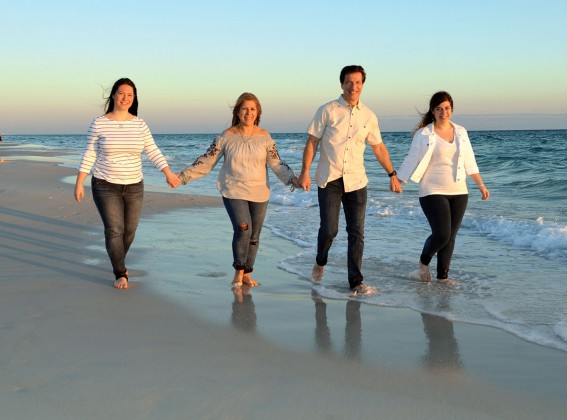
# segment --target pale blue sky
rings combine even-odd
[[[119,77],[130,77],[138,86],[140,113],[154,133],[217,133],[230,123],[230,107],[241,92],[249,91],[257,94],[264,108],[262,126],[273,132],[304,132],[317,107],[341,94],[338,77],[341,67],[352,64],[364,65],[368,76],[361,99],[377,113],[383,131],[411,131],[435,90],[448,90],[455,100],[454,120],[470,130],[567,128],[567,3],[563,0],[485,0],[453,2],[353,0],[349,1],[169,1],[75,1],[0,0],[0,131],[9,134],[85,133],[92,118],[101,114],[105,92]]]

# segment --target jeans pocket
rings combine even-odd
[[[143,193],[144,189],[144,184],[143,180],[137,183],[127,185],[127,190],[129,194],[139,194]]]

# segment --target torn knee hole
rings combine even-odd
[[[239,226],[242,231],[247,231],[248,229],[248,224],[246,223],[241,223]]]

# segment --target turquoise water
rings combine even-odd
[[[370,179],[366,226],[364,267],[365,282],[380,289],[380,295],[360,299],[365,305],[411,309],[426,314],[438,315],[453,321],[493,326],[535,343],[567,351],[567,163],[567,130],[549,131],[486,131],[469,133],[485,183],[491,191],[491,200],[482,202],[473,182],[469,183],[470,194],[469,205],[457,242],[450,276],[460,282],[454,289],[408,281],[408,274],[414,269],[429,228],[418,204],[417,184],[407,184],[402,195],[394,195],[388,191],[388,178],[371,153],[367,151],[367,171]],[[288,191],[271,174],[272,196],[265,228],[289,245],[289,252],[281,251],[277,268],[292,273],[304,281],[309,277],[314,258],[318,219],[316,192]],[[333,246],[324,282],[308,291],[329,299],[349,300],[346,278],[346,234],[341,220],[341,231]],[[156,141],[175,170],[180,170],[205,151],[214,138],[213,134],[198,135],[156,135]],[[2,146],[42,149],[61,149],[70,154],[65,165],[77,167],[85,144],[85,136],[7,136]],[[305,138],[304,134],[273,134],[282,157],[294,170],[299,171]],[[409,133],[384,133],[383,137],[395,166],[399,166],[409,148],[411,137]],[[199,260],[191,261],[187,250],[197,246],[191,235],[178,235],[172,262],[199,264]],[[216,169],[212,174],[176,191],[215,196]],[[152,190],[169,191],[161,175],[146,160],[144,169],[146,184]],[[160,232],[167,236],[167,230],[183,231],[183,224],[160,224]],[[174,282],[176,291],[189,290],[194,286],[178,278]],[[231,273],[229,259],[223,271]],[[230,243],[223,244],[229,252]]]

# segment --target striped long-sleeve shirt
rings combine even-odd
[[[79,172],[90,173],[94,164],[93,176],[112,183],[125,185],[139,182],[143,179],[141,154],[143,150],[152,162],[160,171],[169,165],[157,146],[145,121],[141,118],[135,117],[127,121],[117,121],[111,120],[104,116],[100,116],[92,121],[89,129],[87,146],[79,168]]]

